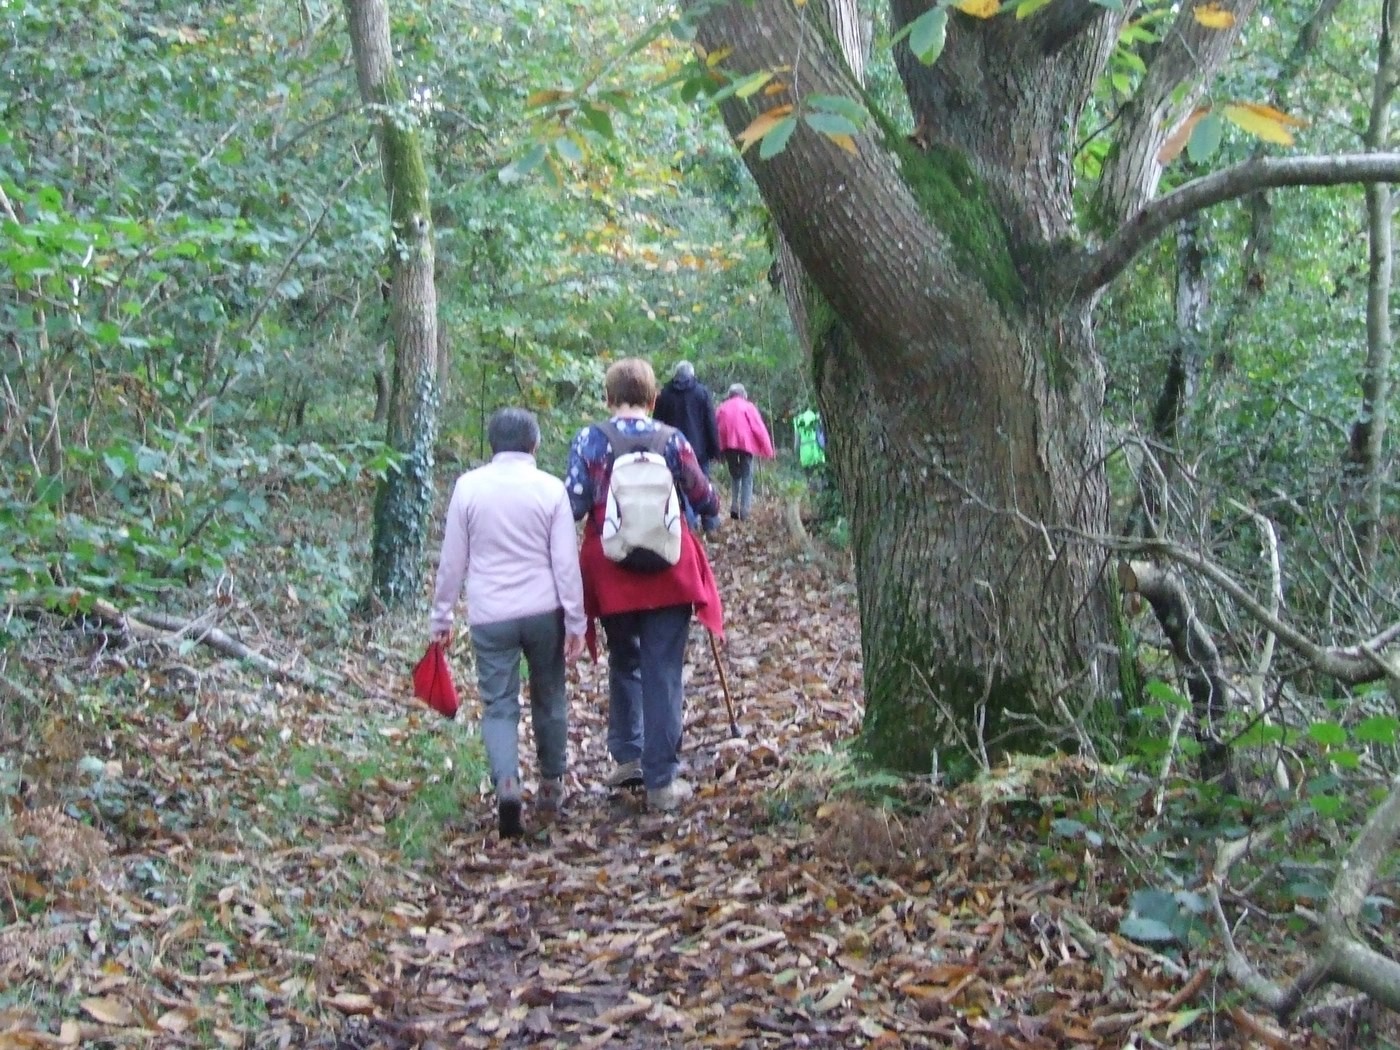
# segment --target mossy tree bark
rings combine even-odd
[[[1024,747],[1022,713],[1042,712],[1069,689],[1092,697],[1109,683],[1112,624],[1102,553],[1089,538],[1108,534],[1103,412],[1104,370],[1093,339],[1092,310],[1098,295],[1154,237],[1188,214],[1262,186],[1396,176],[1400,158],[1305,158],[1228,170],[1155,202],[1157,149],[1224,58],[1255,3],[1240,0],[1235,28],[1206,31],[1186,7],[1149,68],[1146,117],[1125,121],[1094,201],[1094,228],[1114,231],[1100,248],[1085,239],[1073,211],[1073,134],[1131,7],[1116,12],[1087,0],[1062,0],[1027,19],[977,19],[950,11],[946,47],[934,66],[920,65],[900,43],[895,56],[918,125],[911,136],[878,118],[856,138],[854,154],[801,123],[781,153],[764,161],[753,148],[744,157],[779,228],[811,284],[803,318],[835,472],[850,514],[861,605],[867,712],[864,739],[874,758],[894,766],[927,771],[935,751],[983,740]],[[724,103],[724,119],[736,135],[766,108],[821,95],[864,97],[831,32],[812,26],[813,7],[780,0],[697,8],[700,43],[710,52],[729,51],[723,66],[731,76],[775,70],[788,90]],[[901,26],[927,9],[918,0],[891,0],[893,24]]]
[[[381,482],[376,495],[372,549],[371,594],[390,609],[418,601],[427,534],[433,503],[433,457],[439,398],[437,304],[434,277],[434,245],[427,174],[414,114],[404,92],[394,64],[386,0],[345,0],[360,95],[374,120],[391,215],[390,271],[390,304],[393,350],[387,417],[387,443],[402,456],[400,466]]]

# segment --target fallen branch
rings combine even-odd
[[[103,621],[122,628],[134,637],[178,648],[185,636],[208,646],[224,656],[243,661],[275,680],[319,691],[327,691],[328,685],[342,680],[338,674],[313,667],[304,670],[285,666],[263,655],[215,626],[201,626],[199,620],[187,621],[148,610],[123,611],[104,599],[94,599],[90,610]]]
[[[1227,973],[1249,996],[1269,1009],[1280,1021],[1287,1021],[1299,1008],[1308,994],[1324,983],[1337,983],[1365,994],[1389,1010],[1400,1012],[1400,963],[1368,946],[1352,930],[1352,923],[1364,903],[1367,892],[1400,832],[1400,775],[1392,779],[1388,796],[1373,812],[1343,859],[1330,893],[1328,906],[1320,921],[1323,941],[1309,965],[1291,982],[1283,985],[1262,975],[1237,947],[1218,892],[1228,875],[1229,868],[1242,853],[1227,842],[1218,849],[1214,874],[1207,887],[1207,894],[1225,950]]]

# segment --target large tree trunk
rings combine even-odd
[[[377,120],[377,134],[392,223],[390,299],[394,350],[387,420],[387,442],[402,458],[379,486],[375,504],[371,587],[373,596],[389,608],[404,606],[418,600],[428,527],[433,504],[433,449],[437,428],[438,382],[437,306],[434,279],[434,249],[427,177],[416,126],[394,66],[386,0],[345,0],[361,98]]]
[[[1088,298],[1049,298],[1040,283],[1054,257],[1050,244],[1069,234],[1070,186],[1065,111],[1077,111],[1112,36],[1106,29],[1086,34],[1087,47],[1004,75],[989,106],[1003,107],[1001,124],[930,111],[967,91],[956,68],[944,76],[903,63],[915,107],[935,140],[922,151],[889,126],[859,138],[855,156],[802,126],[780,156],[750,165],[770,209],[814,286],[805,306],[817,391],[829,438],[829,453],[850,516],[861,607],[867,712],[864,739],[875,758],[890,765],[927,772],[937,750],[1021,745],[1004,734],[1029,726],[1013,715],[1038,711],[1073,681],[1095,692],[1107,617],[1099,555],[1068,537],[1106,532],[1107,497],[1102,444],[1103,369],[1092,344]],[[801,92],[860,96],[859,87],[838,56],[822,49],[801,8],[782,0],[758,0],[756,6],[728,5],[705,19],[700,38],[708,49],[734,48],[735,75],[782,66],[801,53]],[[992,29],[954,16],[947,56],[992,46],[976,36]],[[736,103],[725,114],[736,133],[755,113]],[[996,42],[1014,50],[1030,38],[1011,29]]]
[[[976,753],[982,740],[1031,723],[1014,715],[1045,710],[1063,689],[1091,697],[1107,679],[1108,591],[1093,538],[1107,533],[1102,364],[1093,342],[1091,311],[1098,294],[1153,239],[1191,213],[1262,187],[1396,179],[1400,155],[1270,158],[1218,171],[1153,200],[1160,172],[1159,147],[1226,56],[1258,0],[1231,0],[1235,21],[1225,28],[1206,27],[1187,4],[1150,58],[1137,104],[1121,118],[1094,202],[1097,224],[1113,231],[1100,248],[1084,242],[1072,218],[1074,137],[1083,111],[1133,5],[1116,10],[1090,0],[1059,0],[1024,20],[948,13],[946,45],[934,66],[923,66],[901,42],[894,53],[917,124],[912,136],[881,118],[843,144],[805,124],[814,96],[865,97],[830,32],[815,23],[820,6],[772,0],[714,6],[693,0],[702,47],[733,78],[764,71],[774,77],[763,92],[722,102],[723,117],[736,136],[763,113],[770,128],[791,108],[796,130],[770,160],[751,148],[745,157],[769,210],[811,285],[797,305],[812,347],[814,376],[830,442],[829,453],[851,520],[861,607],[867,710],[864,739],[876,759],[925,771],[935,751],[960,742]],[[925,0],[890,0],[896,28],[925,13]]]

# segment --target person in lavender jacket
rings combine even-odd
[[[585,626],[582,585],[571,506],[561,480],[535,467],[540,428],[534,415],[522,408],[502,408],[493,414],[486,429],[493,460],[458,477],[448,508],[431,615],[432,639],[450,640],[454,609],[465,578],[468,619],[483,707],[482,735],[496,792],[499,832],[505,838],[523,834],[518,738],[521,655],[528,666],[530,703],[541,779],[535,802],[542,811],[558,811],[564,800],[567,733],[566,662],[574,662],[583,650]]]
[[[753,461],[755,456],[771,460],[775,454],[771,439],[757,407],[748,400],[745,386],[736,382],[728,388],[727,397],[716,412],[719,447],[725,460],[731,480],[730,518],[746,520],[751,512],[753,493]]]

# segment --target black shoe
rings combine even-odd
[[[735,510],[731,510],[729,515],[732,520],[739,520],[740,516],[739,512]]]
[[[518,778],[510,777],[502,781],[497,787],[498,801],[498,825],[499,833],[502,838],[516,838],[525,834],[521,818],[522,808]]]

